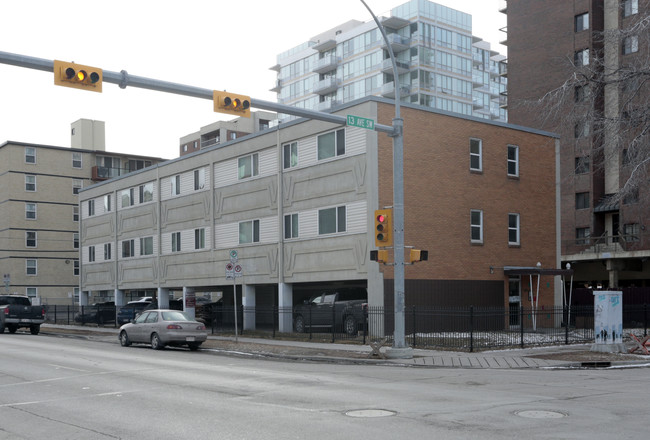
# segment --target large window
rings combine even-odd
[[[576,244],[579,245],[589,245],[590,243],[590,228],[586,227],[579,227],[581,228],[576,228]]]
[[[26,203],[25,206],[25,218],[30,220],[34,220],[37,219],[37,207],[35,203]]]
[[[519,146],[508,145],[507,154],[507,172],[508,176],[515,177],[519,176]]]
[[[150,182],[139,186],[139,197],[140,203],[144,203],[153,201],[153,182]]]
[[[472,243],[483,243],[483,212],[480,210],[471,210],[470,215],[470,237]]]
[[[35,259],[26,259],[26,275],[35,276],[37,275],[37,260]]]
[[[623,229],[624,237],[623,237],[625,242],[636,242],[640,241],[639,235],[640,229],[638,223],[632,223],[630,224],[625,224]]]
[[[579,192],[581,193],[576,193],[575,198],[575,205],[576,209],[586,209],[590,207],[589,196],[589,192]]]
[[[520,245],[520,215],[515,213],[509,213],[508,216],[508,245]]]
[[[80,240],[79,237],[79,233],[73,233],[73,248],[75,249],[79,249]]]
[[[140,238],[140,254],[141,256],[148,255],[152,255],[153,253],[153,237],[143,237],[145,238]]]
[[[583,156],[579,157],[575,157],[575,173],[578,174],[584,174],[589,173],[590,169],[590,157],[588,156]]]
[[[623,0],[623,15],[624,17],[628,17],[630,16],[638,13],[638,0]]]
[[[25,162],[28,163],[36,163],[36,151],[34,147],[25,147]]]
[[[482,171],[482,140],[478,139],[470,138],[470,170],[475,171]]]
[[[125,258],[133,257],[134,255],[134,240],[132,239],[130,240],[126,240],[122,241],[122,257]]]
[[[175,232],[171,234],[172,253],[173,252],[180,252],[181,250],[181,233],[179,232]]]
[[[317,140],[318,146],[318,160],[321,160],[345,154],[345,129],[340,129],[334,132],[331,132],[318,136]]]
[[[171,177],[170,181],[171,183],[171,194],[174,195],[180,195],[180,175],[176,175],[176,176]]]
[[[33,192],[36,191],[36,176],[32,175],[25,175],[25,191]]]
[[[576,51],[574,54],[574,63],[577,67],[589,65],[589,49],[581,49],[583,50]]]
[[[318,224],[319,234],[328,234],[344,232],[346,231],[346,206],[340,206],[336,207],[319,210],[318,215]]]
[[[588,13],[583,13],[575,16],[574,22],[575,26],[575,32],[578,32],[589,29],[589,13],[587,12]]]
[[[104,211],[106,212],[110,212],[112,209],[111,199],[111,195],[109,194],[105,195],[104,195],[103,199],[104,205]]]
[[[73,194],[78,194],[80,189],[83,187],[83,181],[80,179],[73,179],[72,182],[72,190]]]
[[[106,261],[111,260],[112,255],[111,254],[111,243],[105,243],[104,246],[104,260]]]
[[[194,233],[195,237],[195,249],[205,249],[205,228],[198,228],[200,229],[195,229]]]
[[[122,207],[123,208],[131,206],[135,203],[134,196],[134,188],[130,188],[125,190],[121,191],[121,195]]]
[[[255,243],[260,241],[259,220],[252,220],[239,223],[239,244]]]
[[[95,262],[95,246],[89,246],[88,249],[88,261],[91,262]]]
[[[26,231],[26,242],[25,246],[34,248],[37,247],[37,232],[35,231]]]
[[[296,238],[299,236],[298,221],[298,213],[294,214],[289,214],[284,216],[284,239]]]
[[[193,174],[194,180],[194,190],[199,190],[204,188],[205,186],[205,169],[203,168],[199,168],[201,169],[194,170]]]
[[[259,175],[259,156],[257,152],[253,154],[241,157],[238,160],[238,178],[243,179],[248,178]]]
[[[624,38],[623,37],[622,49],[622,53],[625,54],[629,54],[638,52],[638,36],[636,35],[632,35]]]
[[[288,169],[297,166],[298,162],[298,142],[293,142],[288,144],[283,145],[283,168]]]
[[[73,168],[82,168],[82,154],[78,152],[73,152],[72,155],[72,164]]]

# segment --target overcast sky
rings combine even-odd
[[[236,1],[214,0],[121,0],[103,1],[9,0],[0,2],[0,51],[52,60],[72,61],[116,72],[126,70],[131,74],[210,89],[227,90],[261,100],[276,101],[276,93],[268,91],[275,85],[276,73],[268,69],[276,63],[276,55],[348,20],[368,21],[373,19],[359,0],[242,0]],[[124,90],[113,84],[104,84],[102,94],[55,86],[52,73],[0,64],[0,144],[7,140],[70,147],[70,123],[82,118],[106,121],[106,151],[174,158],[178,156],[179,138],[215,121],[233,118],[213,111],[211,101],[128,87]],[[497,43],[506,36],[498,30],[506,25],[506,15],[497,12],[502,0],[438,0],[439,3],[473,15],[473,34],[493,44],[492,48],[505,54],[505,48]],[[365,0],[375,14],[389,16],[390,9],[406,2],[398,0]]]

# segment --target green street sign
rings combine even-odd
[[[374,130],[375,122],[373,119],[365,118],[357,116],[351,115],[347,115],[347,125],[371,130]]]

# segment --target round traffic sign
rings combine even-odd
[[[226,266],[226,270],[228,271],[232,271],[233,269],[233,264],[231,263],[227,263]]]
[[[234,266],[234,270],[237,274],[238,273],[242,272],[242,266],[238,264]]]

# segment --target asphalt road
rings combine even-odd
[[[382,366],[299,363],[226,356],[207,351],[191,352],[183,348],[154,351],[145,346],[123,348],[115,341],[100,342],[74,338],[21,333],[0,335],[0,439],[326,439],[534,439],[635,439],[647,437],[650,368],[595,370],[537,369],[503,370],[431,369]]]

